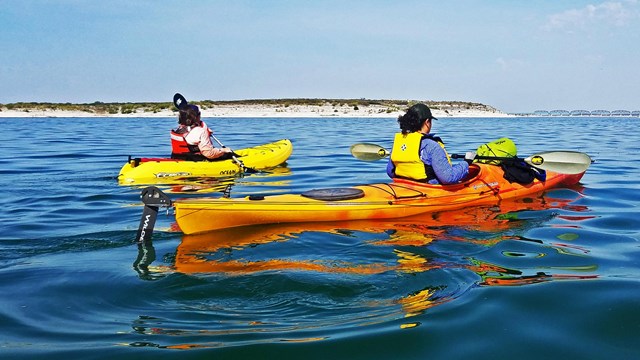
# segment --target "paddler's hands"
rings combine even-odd
[[[239,157],[239,155],[234,152],[229,148],[225,147],[222,147],[221,149],[225,154],[227,153],[231,154],[231,156],[235,157]]]
[[[468,164],[471,164],[474,160],[477,154],[475,153],[477,152],[466,152],[464,159]]]

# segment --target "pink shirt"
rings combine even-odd
[[[203,126],[198,126],[193,128],[189,131],[185,137],[185,139],[189,145],[197,145],[201,154],[210,159],[213,159],[222,156],[225,152],[222,150],[214,147],[211,141],[209,131],[207,127],[203,121]]]

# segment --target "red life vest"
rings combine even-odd
[[[193,146],[188,144],[185,138],[186,133],[182,134],[178,133],[172,129],[170,133],[171,135],[172,154],[183,154],[198,153],[196,144],[196,151],[192,151]]]
[[[182,155],[189,154],[198,154],[200,153],[198,145],[191,145],[187,143],[186,138],[187,134],[191,131],[191,128],[179,128],[170,132],[171,136],[172,154]],[[200,126],[205,128],[209,135],[211,135],[211,131],[203,121]],[[188,130],[185,132],[178,132],[175,130]]]

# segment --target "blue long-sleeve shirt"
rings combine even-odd
[[[456,183],[463,179],[468,174],[469,164],[464,161],[454,164],[449,163],[445,150],[435,141],[431,139],[425,138],[421,141],[420,148],[420,157],[423,162],[428,165],[431,165],[436,175],[437,179],[429,179],[428,183],[433,184],[451,184]],[[396,177],[395,174],[395,167],[390,157],[387,167],[387,175],[392,178]]]

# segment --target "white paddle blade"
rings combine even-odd
[[[366,143],[359,143],[351,146],[350,150],[353,156],[360,160],[367,161],[374,161],[382,159],[390,154],[387,150],[380,146],[376,144]]]
[[[551,152],[546,152],[535,154],[526,158],[525,162],[537,168],[564,174],[579,174],[585,172],[592,163],[592,159],[585,153],[572,151],[549,151]]]

